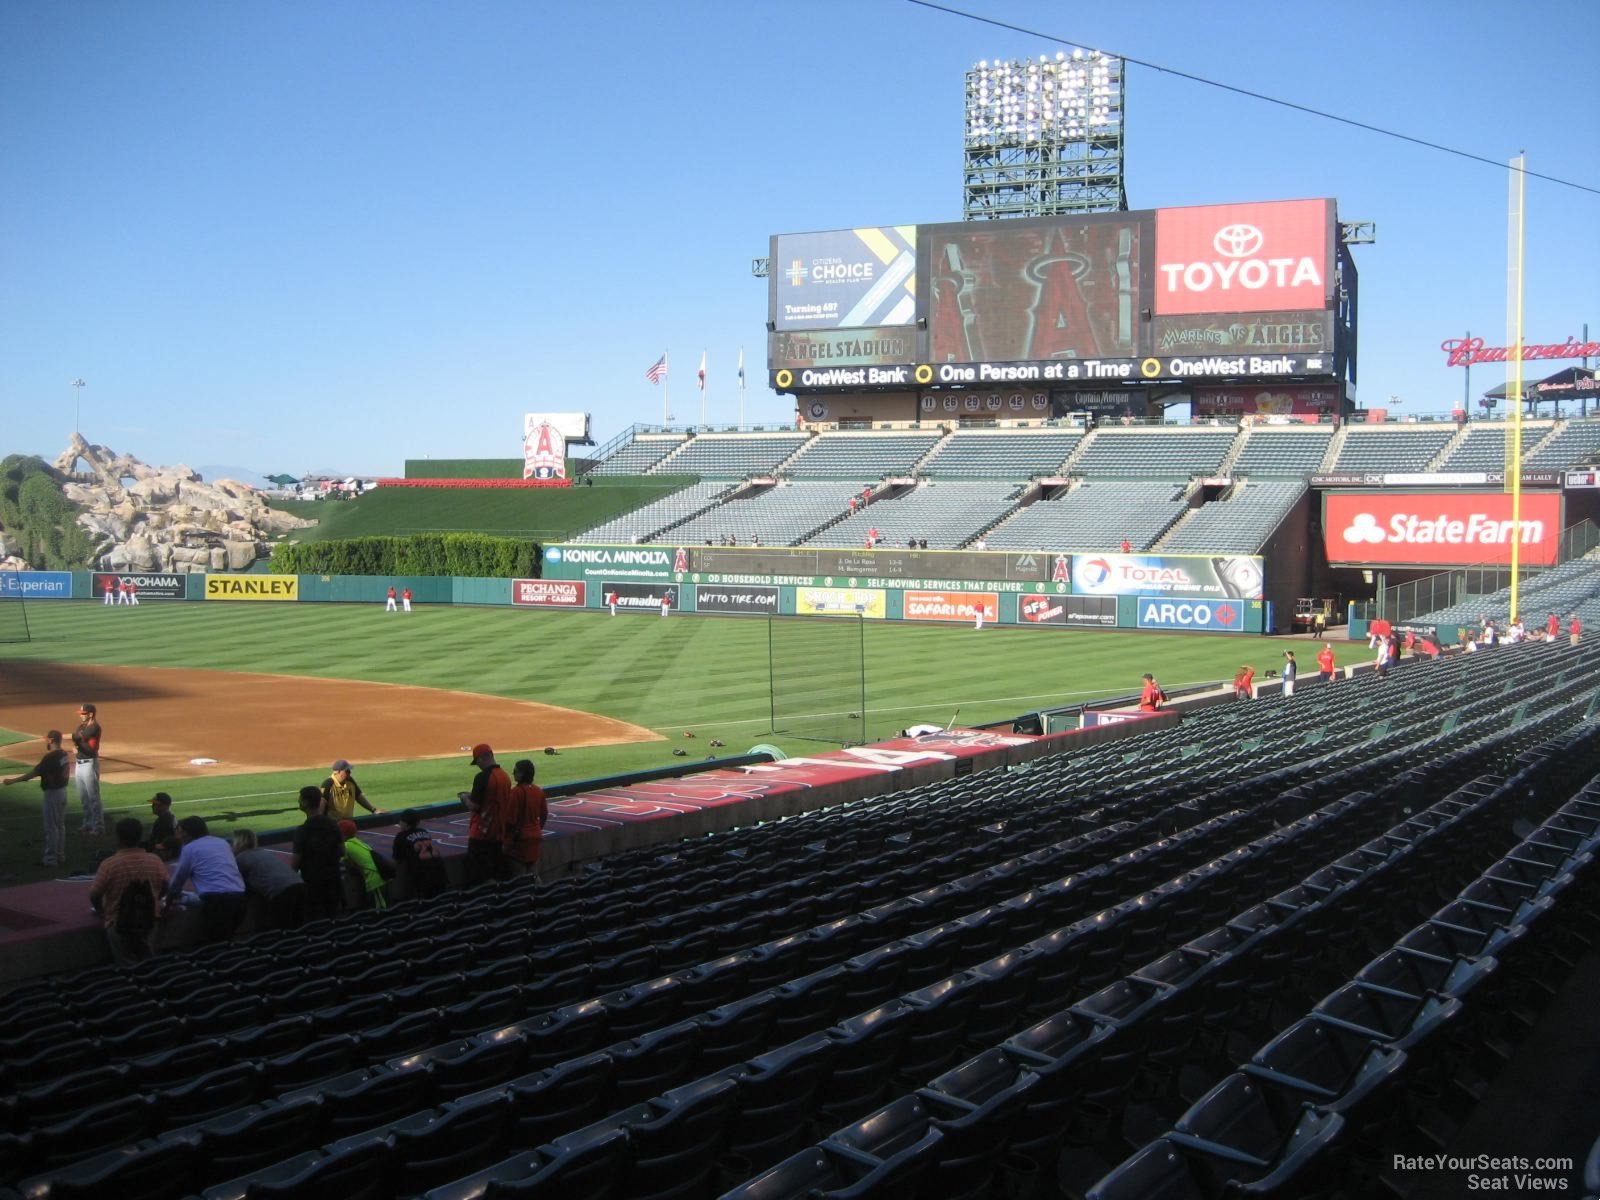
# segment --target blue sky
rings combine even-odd
[[[537,3],[533,0],[235,3],[165,0],[25,0],[0,7],[0,452],[59,453],[74,427],[73,379],[81,376],[84,436],[152,462],[223,463],[258,470],[399,473],[406,457],[515,457],[524,411],[589,410],[600,441],[662,414],[662,396],[643,371],[668,348],[677,416],[699,420],[693,369],[709,351],[708,419],[737,419],[736,356],[746,350],[748,422],[790,420],[793,405],[764,388],[765,283],[749,273],[772,233],[959,219],[962,75],[979,60],[1053,53],[1058,45],[894,0]],[[954,6],[1504,160],[1525,149],[1529,168],[1599,187],[1600,90],[1579,64],[1594,27],[1587,1],[1289,4],[1261,2],[1065,5],[1056,0],[974,0]],[[1130,66],[1127,93],[1128,192],[1133,208],[1332,195],[1344,218],[1376,221],[1378,244],[1356,251],[1361,278],[1361,399],[1407,412],[1444,411],[1462,394],[1462,371],[1446,369],[1438,342],[1468,330],[1505,344],[1506,183],[1504,172]],[[1600,195],[1529,180],[1525,329],[1533,342],[1600,330]],[[1504,378],[1480,367],[1471,380],[1476,394]]]

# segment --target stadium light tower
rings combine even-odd
[[[1121,58],[1080,48],[1033,60],[980,62],[966,74],[963,220],[973,220],[1127,210],[1124,170],[1124,67]]]

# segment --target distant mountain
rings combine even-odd
[[[225,466],[205,465],[194,468],[207,483],[214,483],[222,479],[231,479],[258,489],[265,489],[272,486],[261,474],[246,468],[235,466]]]

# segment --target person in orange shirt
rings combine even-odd
[[[1167,698],[1165,694],[1151,673],[1144,673],[1143,678],[1143,685],[1139,705],[1141,711],[1152,712],[1159,711]]]
[[[531,874],[538,880],[544,828],[548,819],[548,804],[544,791],[534,782],[535,766],[531,760],[524,759],[514,763],[513,785],[504,826],[503,853],[512,876]]]
[[[504,838],[504,821],[510,807],[511,782],[505,771],[497,764],[492,747],[481,742],[472,748],[471,761],[478,769],[470,791],[457,794],[470,813],[468,836],[467,881],[469,886],[491,879],[502,879],[508,876],[501,849]]]
[[[1247,664],[1241,666],[1233,681],[1234,690],[1237,699],[1246,700],[1254,698],[1253,688],[1254,668]]]
[[[1319,671],[1319,679],[1325,683],[1332,680],[1336,671],[1335,654],[1330,642],[1325,644],[1317,656],[1317,660]]]

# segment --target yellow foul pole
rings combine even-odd
[[[1511,494],[1510,603],[1508,617],[1519,617],[1520,551],[1521,534],[1520,515],[1523,415],[1523,395],[1524,227],[1525,155],[1520,154],[1510,162],[1508,213],[1507,327],[1511,375],[1506,397],[1512,408],[1505,463],[1505,480]]]

